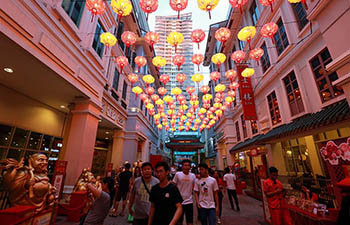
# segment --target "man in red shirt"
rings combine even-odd
[[[263,189],[267,199],[269,210],[271,215],[272,225],[292,225],[292,224],[288,209],[285,208],[285,202],[284,197],[285,191],[284,191],[282,183],[278,180],[277,179],[278,175],[278,171],[276,167],[271,167],[269,168],[270,178],[264,181],[263,185]]]

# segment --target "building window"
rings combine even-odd
[[[253,135],[257,133],[258,133],[258,128],[257,121],[255,120],[251,120],[251,125],[252,133]]]
[[[62,7],[66,12],[68,15],[76,25],[78,27],[79,27],[81,18],[84,8],[85,4],[85,0],[81,1],[69,0],[63,0],[62,3]]]
[[[127,88],[128,86],[126,82],[124,80],[123,84],[122,97],[125,101],[126,100],[127,92]]]
[[[119,73],[118,69],[115,69],[115,71],[113,81],[112,87],[118,92],[119,82],[120,77],[120,73]]]
[[[116,37],[118,41],[118,43],[122,50],[123,52],[125,49],[125,45],[123,41],[119,41],[123,39],[121,39],[122,34],[124,31],[124,23],[122,22],[120,22],[118,26],[118,28],[117,32]]]
[[[279,56],[289,44],[287,36],[286,31],[283,24],[282,19],[279,19],[278,23],[277,21],[278,29],[274,37],[275,41],[276,48]]]
[[[267,69],[271,66],[269,57],[265,41],[264,44],[260,47],[263,49],[264,53],[262,57],[261,58],[261,62],[263,73],[265,73]]]
[[[143,106],[144,104],[142,100],[140,102],[140,111],[143,111]]]
[[[280,113],[277,99],[275,91],[274,91],[269,95],[267,96],[267,100],[268,102],[270,115],[272,122],[273,125],[275,125],[281,122],[281,117]]]
[[[302,3],[300,1],[299,3],[293,4],[292,5],[294,11],[298,24],[299,29],[302,30],[307,24],[309,22],[307,18],[307,14],[305,9]]]
[[[236,132],[237,142],[241,140],[240,132],[239,125],[238,121],[237,120],[235,124]]]
[[[243,41],[239,40],[239,44],[240,50],[242,50],[243,51],[245,47],[246,43]]]
[[[283,79],[284,84],[286,89],[287,95],[288,100],[291,111],[291,115],[293,116],[298,114],[302,112],[304,112],[304,108],[302,99],[300,91],[296,77],[294,71],[293,71],[290,73],[284,78]]]
[[[100,57],[102,58],[104,47],[104,46],[100,41],[100,35],[105,31],[100,22],[99,20],[96,27],[96,29],[94,37],[92,46],[93,48]]]
[[[243,117],[243,115],[241,115],[241,121],[243,133],[243,137],[245,138],[249,135],[247,135],[247,130],[246,123]]]
[[[334,86],[333,87],[332,82],[338,79],[338,76],[336,72],[327,72],[326,69],[326,65],[332,61],[332,59],[329,52],[327,48],[323,50],[310,61],[310,62],[315,78],[321,97],[322,101],[325,102],[338,96],[344,93],[341,87]]]
[[[259,10],[255,1],[256,0],[254,0],[249,10],[251,15],[252,21],[254,26],[256,25],[258,20],[259,20],[260,14]]]

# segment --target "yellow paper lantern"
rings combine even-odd
[[[221,92],[225,91],[226,87],[226,86],[222,84],[217,84],[219,85],[216,85],[214,89],[215,91],[220,93]]]
[[[167,110],[168,115],[172,115],[175,114],[175,110],[168,109],[170,110]]]
[[[156,114],[153,116],[155,120],[161,119],[160,118],[160,114]]]
[[[204,108],[200,108],[202,109],[199,109],[199,112],[202,114],[206,113],[208,111]]]
[[[150,109],[154,108],[154,105],[150,103],[146,105],[147,110],[148,109]]]
[[[211,94],[207,94],[203,96],[202,99],[205,100],[211,100],[212,99],[212,95]]]
[[[241,72],[242,77],[250,77],[254,75],[255,71],[253,68],[247,68],[245,69],[244,69],[242,73]]]
[[[228,95],[225,99],[225,102],[232,103],[233,102],[233,98],[229,96]]]
[[[171,92],[173,95],[179,95],[183,92],[182,91],[180,88],[176,87],[172,89]]]
[[[184,121],[188,118],[184,115],[179,118]]]
[[[243,41],[247,41],[249,44],[249,48],[251,48],[250,46],[250,42],[253,37],[255,36],[256,32],[256,28],[253,26],[247,26],[243,28],[239,31],[238,35],[237,35],[239,40]]]
[[[109,32],[105,32],[100,35],[100,42],[106,46],[107,47],[111,47],[115,45],[117,41],[116,37],[112,34]]]
[[[212,10],[218,5],[219,1],[220,0],[197,0],[197,2],[198,6],[201,10],[206,11],[209,13],[209,19],[211,19],[211,10]]]
[[[197,100],[195,101],[190,101],[190,104],[193,106],[199,105],[199,101]]]
[[[214,106],[215,108],[219,108],[223,105],[220,103],[214,103],[213,107]]]
[[[181,105],[179,108],[182,110],[187,110],[188,108],[188,106],[186,105]]]
[[[198,85],[200,81],[201,82],[204,78],[205,77],[201,74],[194,74],[191,79],[192,81],[197,83]]]
[[[118,14],[118,24],[122,16],[127,16],[131,13],[132,9],[132,5],[130,1],[128,0],[112,0],[111,3],[112,10],[117,14]]]
[[[187,113],[186,116],[190,118],[191,116],[192,118],[192,114],[191,113]]]
[[[159,125],[158,123],[157,128],[161,130],[163,126],[160,124]]]
[[[142,77],[143,81],[148,85],[154,83],[155,80],[153,76],[151,75],[146,75]]]
[[[155,103],[158,105],[163,105],[164,103],[165,102],[161,99],[158,99]]]
[[[136,94],[137,95],[141,94],[143,91],[139,86],[136,86],[132,88],[132,92]]]
[[[226,58],[225,54],[221,53],[216,53],[218,54],[214,54],[211,59],[212,62],[217,65],[218,68],[220,68],[220,65],[225,62]]]
[[[178,32],[170,32],[167,38],[167,42],[171,45],[175,47],[175,53],[177,49],[177,46],[183,42],[184,40],[184,38],[182,34]]]
[[[165,66],[167,61],[166,60],[165,58],[158,56],[157,56],[153,58],[152,61],[153,65],[157,67],[159,69],[164,66]]]
[[[166,95],[163,99],[167,104],[172,103],[174,101],[172,97],[170,95]]]

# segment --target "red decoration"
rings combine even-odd
[[[133,87],[134,83],[136,83],[139,79],[138,75],[133,73],[128,75],[128,79],[131,83]]]
[[[233,90],[237,89],[239,86],[240,85],[236,82],[232,82],[229,86],[230,89]]]
[[[126,49],[126,54],[128,54],[128,50],[129,46],[130,46],[136,43],[137,37],[138,36],[134,33],[129,31],[125,31],[125,33],[124,31],[121,37],[122,41],[125,43],[127,48]]]
[[[243,6],[249,1],[247,0],[229,0],[229,2],[233,8],[239,8],[242,15],[243,10]]]
[[[274,0],[259,0],[260,3],[264,6],[270,6],[271,10],[271,12],[273,12],[273,8],[272,4],[274,3]]]
[[[120,68],[121,69],[120,73],[121,73],[123,72],[123,68],[128,65],[128,59],[124,56],[118,56],[115,61]]]
[[[153,51],[153,47],[155,43],[156,44],[159,40],[160,38],[158,33],[154,32],[148,32],[145,36],[145,40],[151,47]]]
[[[236,96],[236,92],[233,90],[229,90],[231,91],[227,91],[229,92],[227,93],[229,97],[235,97]]]
[[[204,58],[205,57],[201,54],[194,54],[192,57],[192,62],[198,66],[198,71],[200,70],[199,65],[203,62]]]
[[[203,85],[200,89],[200,90],[204,95],[208,93],[210,91],[210,87],[207,85]]]
[[[176,76],[176,80],[182,85],[183,83],[187,78],[187,76],[185,74],[181,73]]]
[[[148,100],[148,96],[146,94],[142,93],[141,95],[140,93],[140,99],[144,102],[147,98]]]
[[[229,70],[225,72],[225,74],[226,78],[230,80],[232,82],[237,76],[237,72],[234,70]]]
[[[178,70],[180,70],[181,65],[183,65],[185,61],[185,57],[181,55],[176,55],[172,58],[174,59],[172,60],[174,65],[178,66]]]
[[[161,88],[158,88],[158,93],[162,96],[166,94],[167,93],[167,89],[163,87],[159,87]]]
[[[254,94],[251,82],[251,78],[249,77],[242,77],[241,72],[248,66],[238,66],[237,69],[240,86],[240,94],[241,102],[243,110],[243,114],[244,120],[257,120],[257,117],[255,105]]]
[[[274,44],[274,36],[278,29],[278,25],[276,23],[272,22],[265,24],[260,31],[260,33],[263,37],[267,37],[271,39]]]
[[[178,12],[178,18],[177,16],[178,20],[180,16],[180,11],[184,10],[187,6],[188,4],[188,0],[170,0],[169,3],[171,7],[173,10]]]
[[[215,37],[218,41],[222,42],[222,48],[224,47],[225,43],[229,38],[231,34],[231,32],[228,28],[224,27],[222,27],[218,29],[215,33]]]
[[[164,85],[165,87],[167,83],[170,79],[170,76],[166,74],[162,74],[159,79],[161,83],[162,82]]]
[[[147,14],[146,19],[148,22],[148,14],[151,13],[155,12],[158,8],[158,0],[140,0],[140,3],[139,3],[142,10]]]
[[[245,52],[239,50],[232,53],[234,54],[231,55],[231,59],[235,62],[239,64],[244,60],[245,56]]]
[[[190,86],[186,88],[186,92],[189,93],[189,94],[191,97],[194,92],[195,92],[195,88]]]
[[[140,68],[146,65],[147,63],[147,61],[145,57],[141,56],[139,56],[135,57],[135,60],[134,60],[138,67],[138,72],[140,72]]]
[[[145,91],[150,97],[153,93],[154,94],[155,91],[153,87],[147,87],[145,90]]]
[[[210,74],[210,79],[214,81],[215,82],[215,86],[218,80],[219,80],[221,76],[220,72],[213,72],[211,73]]]
[[[155,102],[160,98],[157,94],[152,94],[151,97],[152,101]]]
[[[193,30],[191,34],[191,38],[192,42],[197,43],[198,45],[198,49],[200,49],[200,42],[201,42],[205,39],[205,35],[206,36],[204,31],[201,29],[195,29],[197,30]]]
[[[249,57],[252,59],[256,60],[258,65],[259,65],[259,61],[262,56],[263,56],[264,52],[264,50],[260,48],[256,48],[256,49],[251,50],[249,54]]]
[[[86,0],[86,6],[88,10],[89,10],[92,15],[91,22],[92,22],[95,16],[100,15],[104,13],[106,7],[104,1],[102,0]]]

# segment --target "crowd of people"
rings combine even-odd
[[[178,168],[171,167],[165,162],[158,162],[154,168],[150,162],[144,162],[140,167],[136,167],[131,172],[131,165],[127,163],[121,168],[116,176],[116,181],[109,177],[104,178],[102,184],[102,190],[97,189],[92,184],[87,187],[96,198],[86,217],[82,219],[81,224],[102,224],[107,215],[114,217],[118,216],[125,217],[125,210],[128,205],[128,220],[135,225],[169,225],[183,224],[185,219],[187,225],[192,225],[194,221],[194,210],[197,210],[198,219],[202,225],[210,225],[221,224],[222,206],[222,200],[226,190],[232,210],[240,210],[237,196],[235,183],[236,177],[229,168],[226,168],[224,177],[221,171],[215,171],[210,168],[203,162],[196,167],[192,167],[192,162],[189,160],[183,160]],[[123,205],[119,211],[120,202]],[[235,205],[234,207],[232,198],[234,199]]]

